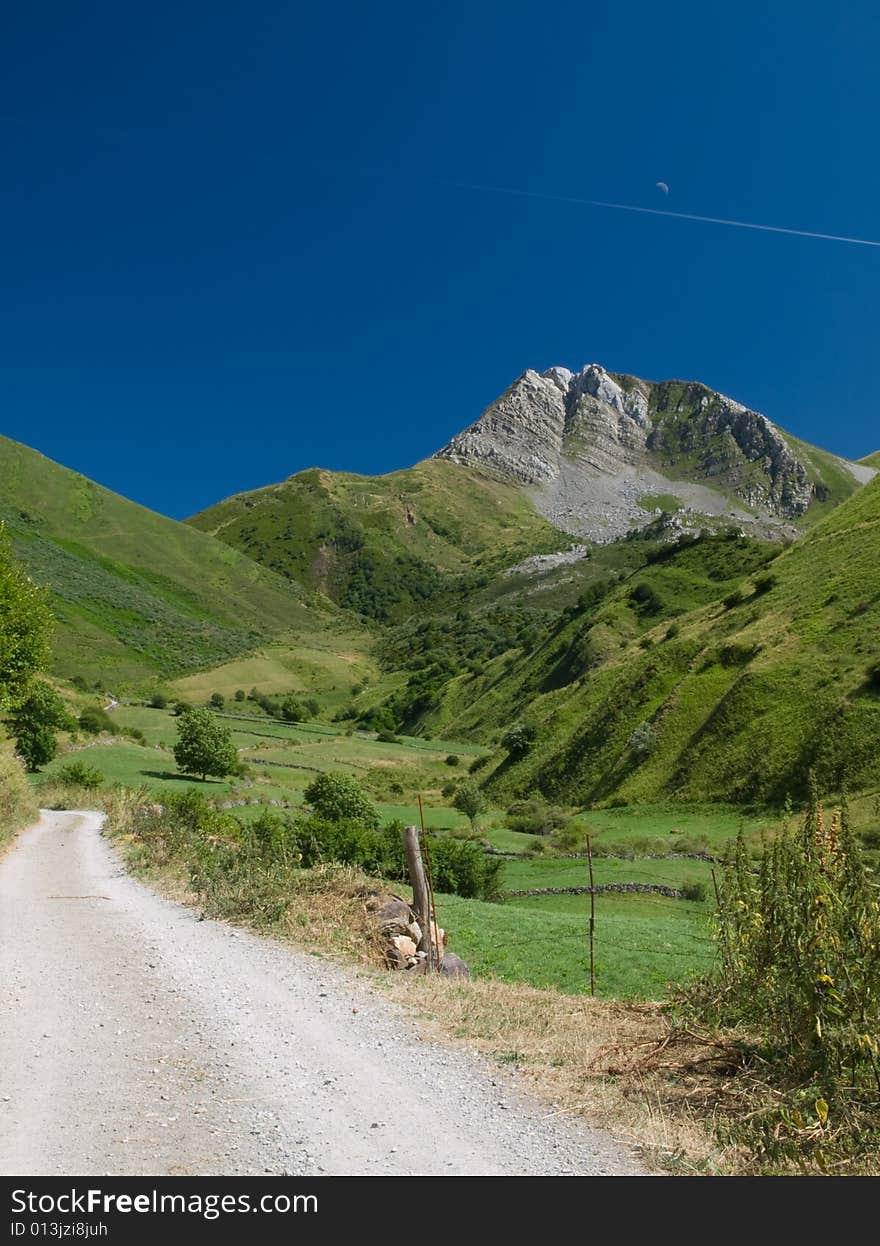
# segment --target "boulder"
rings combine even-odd
[[[395,948],[400,955],[404,958],[415,957],[417,949],[416,945],[410,937],[405,935],[395,935],[390,940],[390,946]]]
[[[445,954],[441,962],[440,969],[440,973],[444,976],[470,978],[471,974],[467,964],[456,954],[451,952]]]

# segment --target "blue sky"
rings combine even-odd
[[[807,440],[855,457],[880,447],[876,386],[880,249],[467,189],[453,183],[488,184],[880,240],[880,166],[875,151],[880,107],[880,11],[874,3],[618,3],[321,3],[34,3],[5,11],[0,52],[0,256],[0,430],[140,501],[175,517],[314,464],[373,473],[408,465],[445,443],[526,368],[592,362],[646,376],[700,379],[750,404]]]

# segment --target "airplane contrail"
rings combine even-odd
[[[674,211],[648,207],[545,193],[514,188],[445,180],[444,184],[472,190],[485,191],[584,206],[596,207],[746,229],[880,248],[880,241],[817,232]]]

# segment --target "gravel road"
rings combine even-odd
[[[100,832],[101,816],[94,813],[45,813],[0,862],[0,1172],[8,1175],[497,1174],[638,1174],[639,1162],[605,1134],[559,1118],[477,1055],[424,1040],[401,1008],[370,989],[354,972],[214,921],[201,921],[194,911],[159,897],[126,874]]]

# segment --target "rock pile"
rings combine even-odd
[[[366,899],[366,910],[384,945],[384,958],[389,967],[413,973],[425,973],[429,971],[427,937],[409,903],[398,895],[386,892],[373,892]],[[431,933],[435,957],[439,959],[438,971],[445,976],[471,977],[469,969],[457,955],[446,950],[447,934],[432,918]]]

